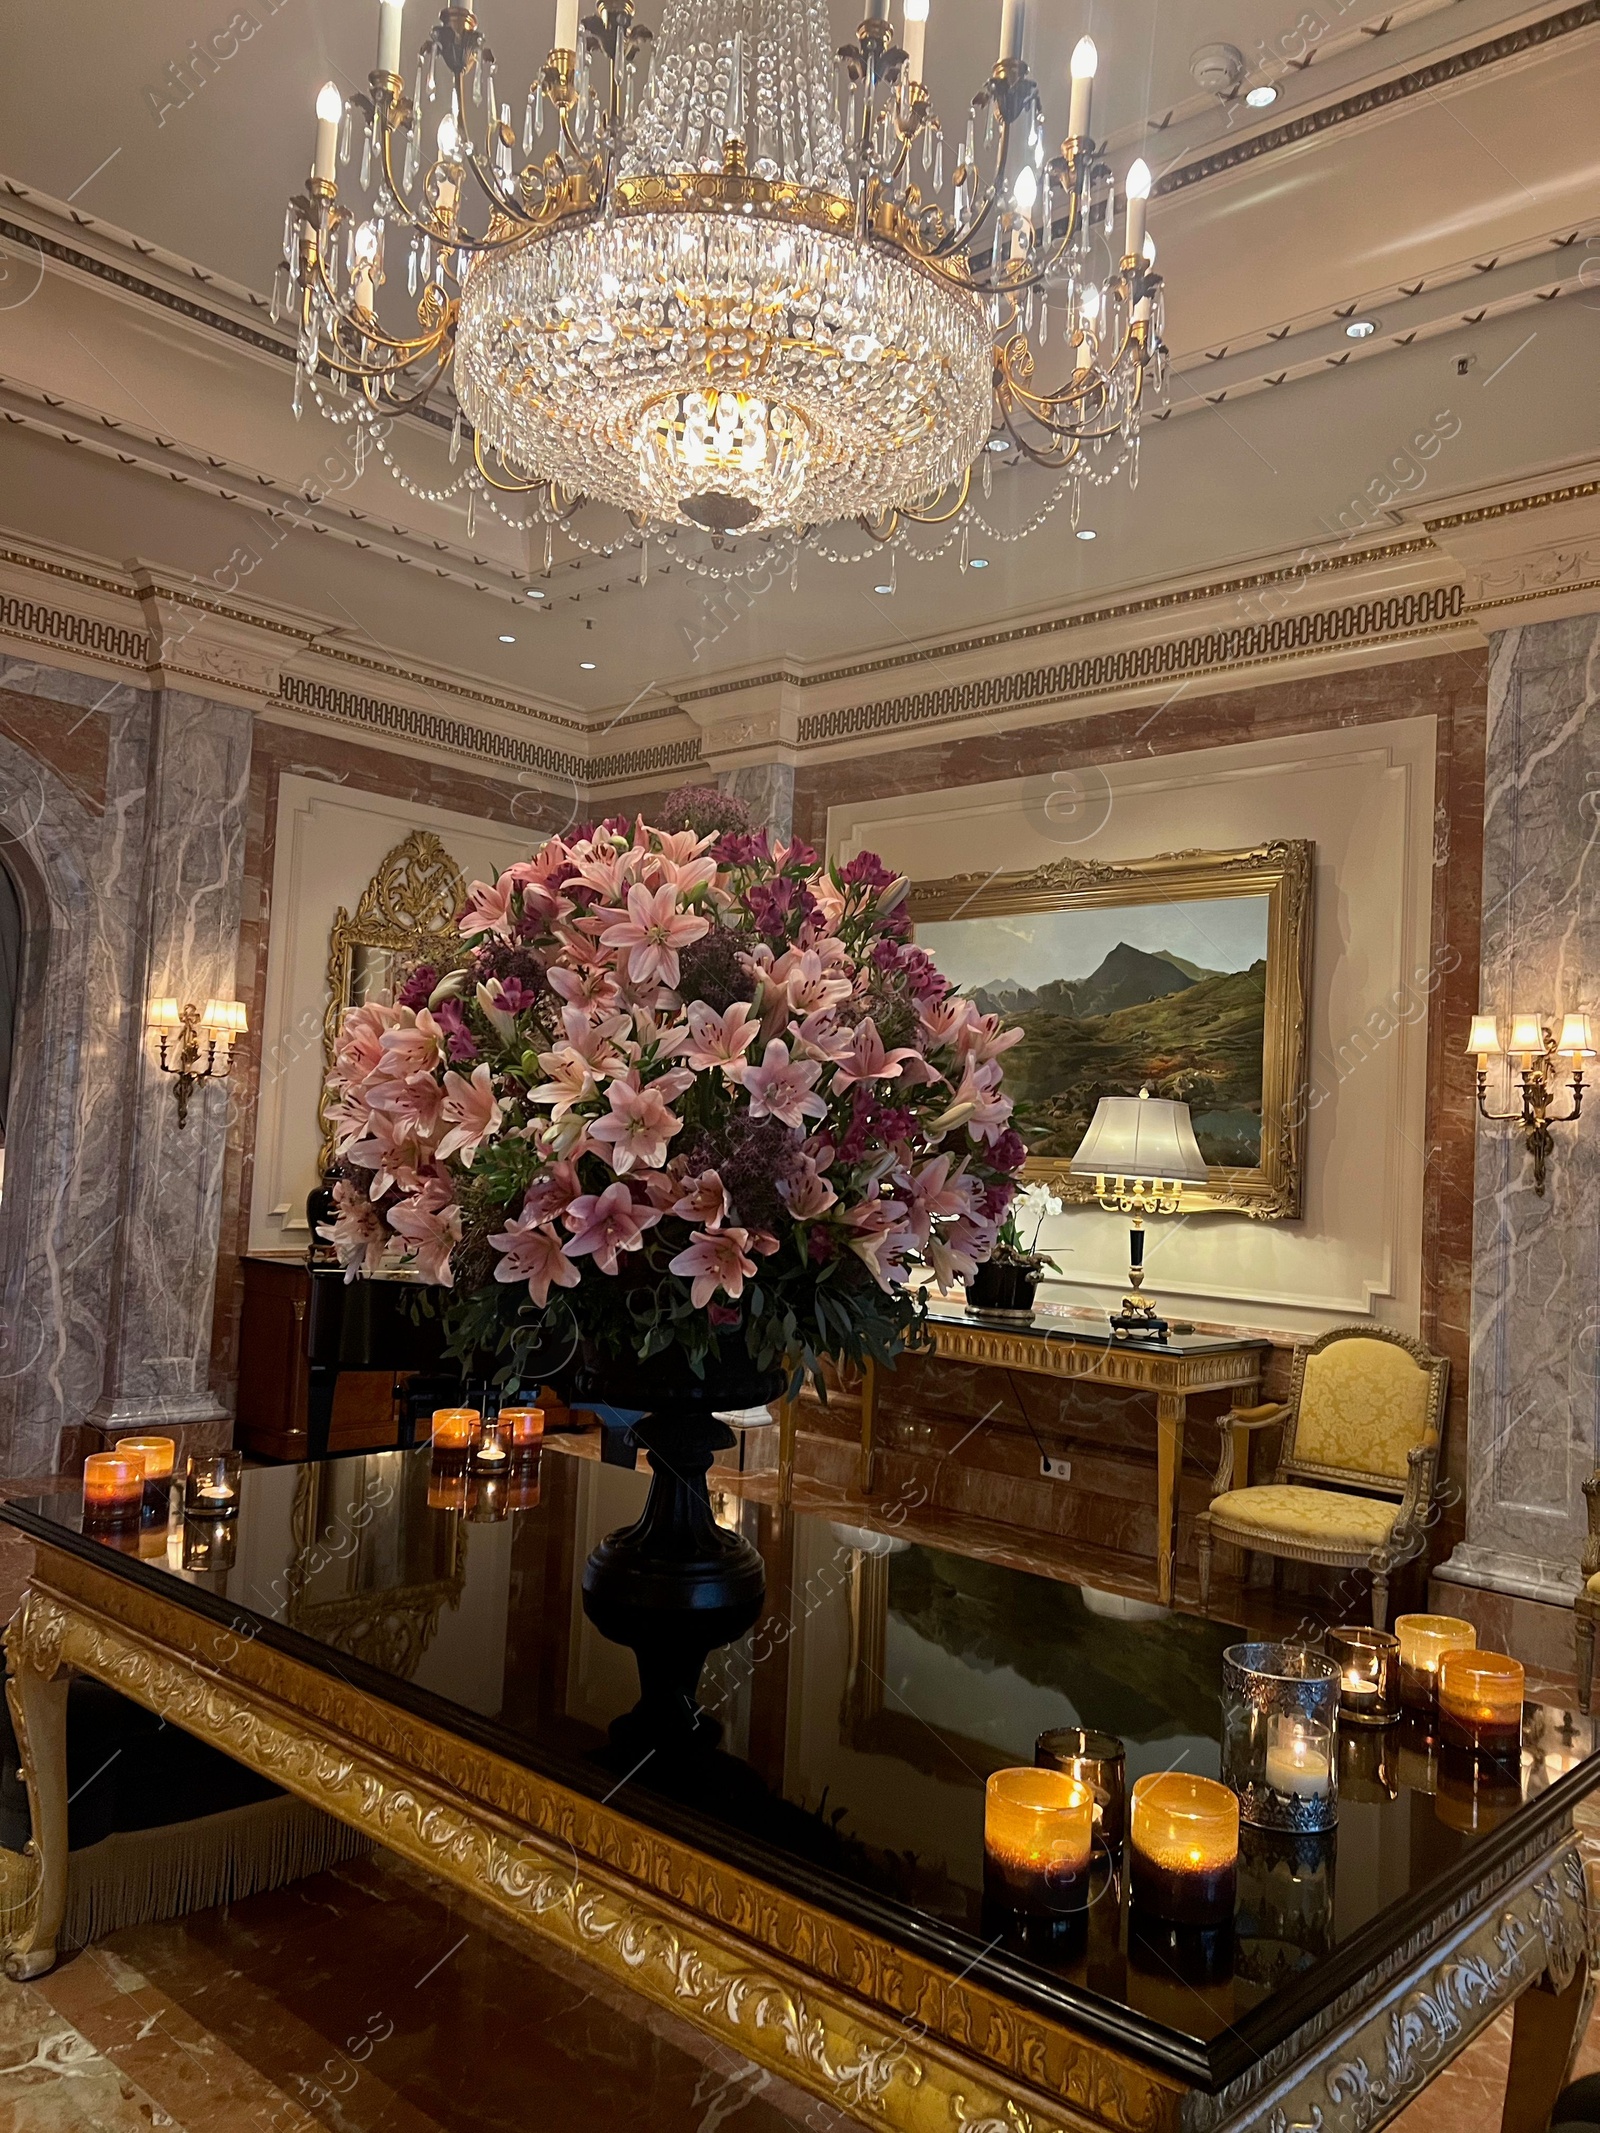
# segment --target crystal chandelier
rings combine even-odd
[[[930,0],[906,0],[898,38],[885,0],[870,0],[854,41],[831,50],[826,0],[666,0],[659,37],[636,21],[633,0],[556,1],[555,46],[521,104],[500,101],[494,56],[472,11],[445,5],[423,44],[410,92],[401,76],[404,0],[380,0],[379,53],[368,91],[346,102],[332,83],[318,97],[315,161],[305,193],[291,203],[274,306],[298,322],[297,415],[308,392],[419,496],[466,496],[469,537],[478,503],[543,538],[546,570],[558,539],[609,556],[665,539],[690,566],[729,576],[738,541],[812,547],[841,561],[840,531],[926,555],[968,543],[973,522],[1000,539],[1023,537],[1059,500],[1136,463],[1141,407],[1164,386],[1160,280],[1144,225],[1151,173],[1138,161],[1126,173],[1120,245],[1117,184],[1088,130],[1096,48],[1078,43],[1066,142],[1050,156],[1040,94],[1024,58],[1027,0],[1004,0],[1000,52],[951,151],[923,79]],[[1056,477],[1032,522],[1009,532],[988,523],[994,454]],[[426,489],[394,454],[397,415],[448,425],[452,472]]]

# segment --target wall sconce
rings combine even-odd
[[[1580,1011],[1564,1015],[1558,1037],[1539,1012],[1514,1012],[1508,1039],[1502,1044],[1498,1017],[1480,1013],[1473,1020],[1466,1052],[1477,1055],[1478,1108],[1486,1120],[1520,1125],[1533,1160],[1535,1193],[1545,1195],[1548,1160],[1554,1146],[1553,1126],[1578,1121],[1586,1088],[1583,1065],[1596,1054],[1590,1016]],[[1491,1059],[1506,1057],[1510,1070],[1520,1076],[1521,1110],[1495,1114],[1488,1108],[1488,1078]],[[1568,1062],[1571,1107],[1565,1114],[1551,1115],[1563,1062]]]
[[[245,1002],[209,1000],[203,1010],[192,1003],[180,1007],[175,997],[152,1000],[147,1017],[148,1026],[159,1033],[159,1070],[173,1076],[180,1130],[187,1125],[189,1103],[193,1090],[205,1080],[227,1078],[232,1069],[237,1042],[248,1030]],[[178,1033],[175,1059],[171,1052],[174,1031]]]

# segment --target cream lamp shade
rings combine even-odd
[[[1542,1016],[1533,1012],[1518,1012],[1513,1014],[1511,1030],[1507,1048],[1512,1054],[1529,1057],[1544,1053],[1545,1043]]]
[[[1491,1015],[1481,1014],[1474,1017],[1466,1048],[1468,1055],[1474,1054],[1484,1059],[1501,1054],[1502,1048],[1497,1017]]]
[[[208,1000],[202,1018],[203,1025],[208,1032],[233,1038],[246,1032],[248,1027],[246,1003],[237,1001]]]
[[[1591,1018],[1581,1011],[1565,1015],[1556,1048],[1559,1053],[1575,1059],[1592,1057],[1596,1054]]]
[[[1101,1098],[1088,1130],[1070,1166],[1073,1175],[1165,1182],[1203,1186],[1208,1182],[1208,1167],[1196,1141],[1188,1104],[1142,1095]]]
[[[177,1029],[181,1022],[179,1003],[175,997],[157,997],[150,1000],[147,1016],[148,1026],[153,1029]]]

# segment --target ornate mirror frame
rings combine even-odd
[[[360,947],[384,950],[418,963],[445,946],[453,952],[461,946],[455,923],[467,900],[467,885],[454,860],[434,833],[416,830],[386,855],[361,897],[354,916],[340,906],[331,928],[324,1030],[325,1077],[332,1074],[339,1032],[351,1000],[354,954]],[[323,1137],[319,1153],[319,1176],[335,1162],[334,1134],[324,1102],[322,1111]]]
[[[1125,862],[1059,860],[1028,874],[971,874],[915,887],[911,914],[918,923],[1116,904],[1201,901],[1264,894],[1268,899],[1268,941],[1263,1054],[1261,1162],[1251,1169],[1212,1166],[1208,1187],[1183,1192],[1185,1212],[1235,1212],[1259,1219],[1296,1219],[1303,1211],[1303,1151],[1306,1111],[1314,846],[1307,840],[1283,840],[1244,850],[1184,852]],[[1072,1176],[1064,1158],[1029,1161],[1026,1173],[1073,1205],[1095,1201],[1094,1181]]]

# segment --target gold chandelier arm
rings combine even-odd
[[[973,470],[968,466],[958,487],[956,501],[945,509],[924,508],[920,505],[901,506],[897,516],[917,524],[935,526],[949,523],[959,516],[970,498]]]
[[[490,487],[503,494],[533,494],[541,491],[552,492],[552,484],[546,481],[532,478],[524,480],[502,480],[490,471],[485,459],[481,433],[474,429],[473,438],[473,456],[476,469]]]

